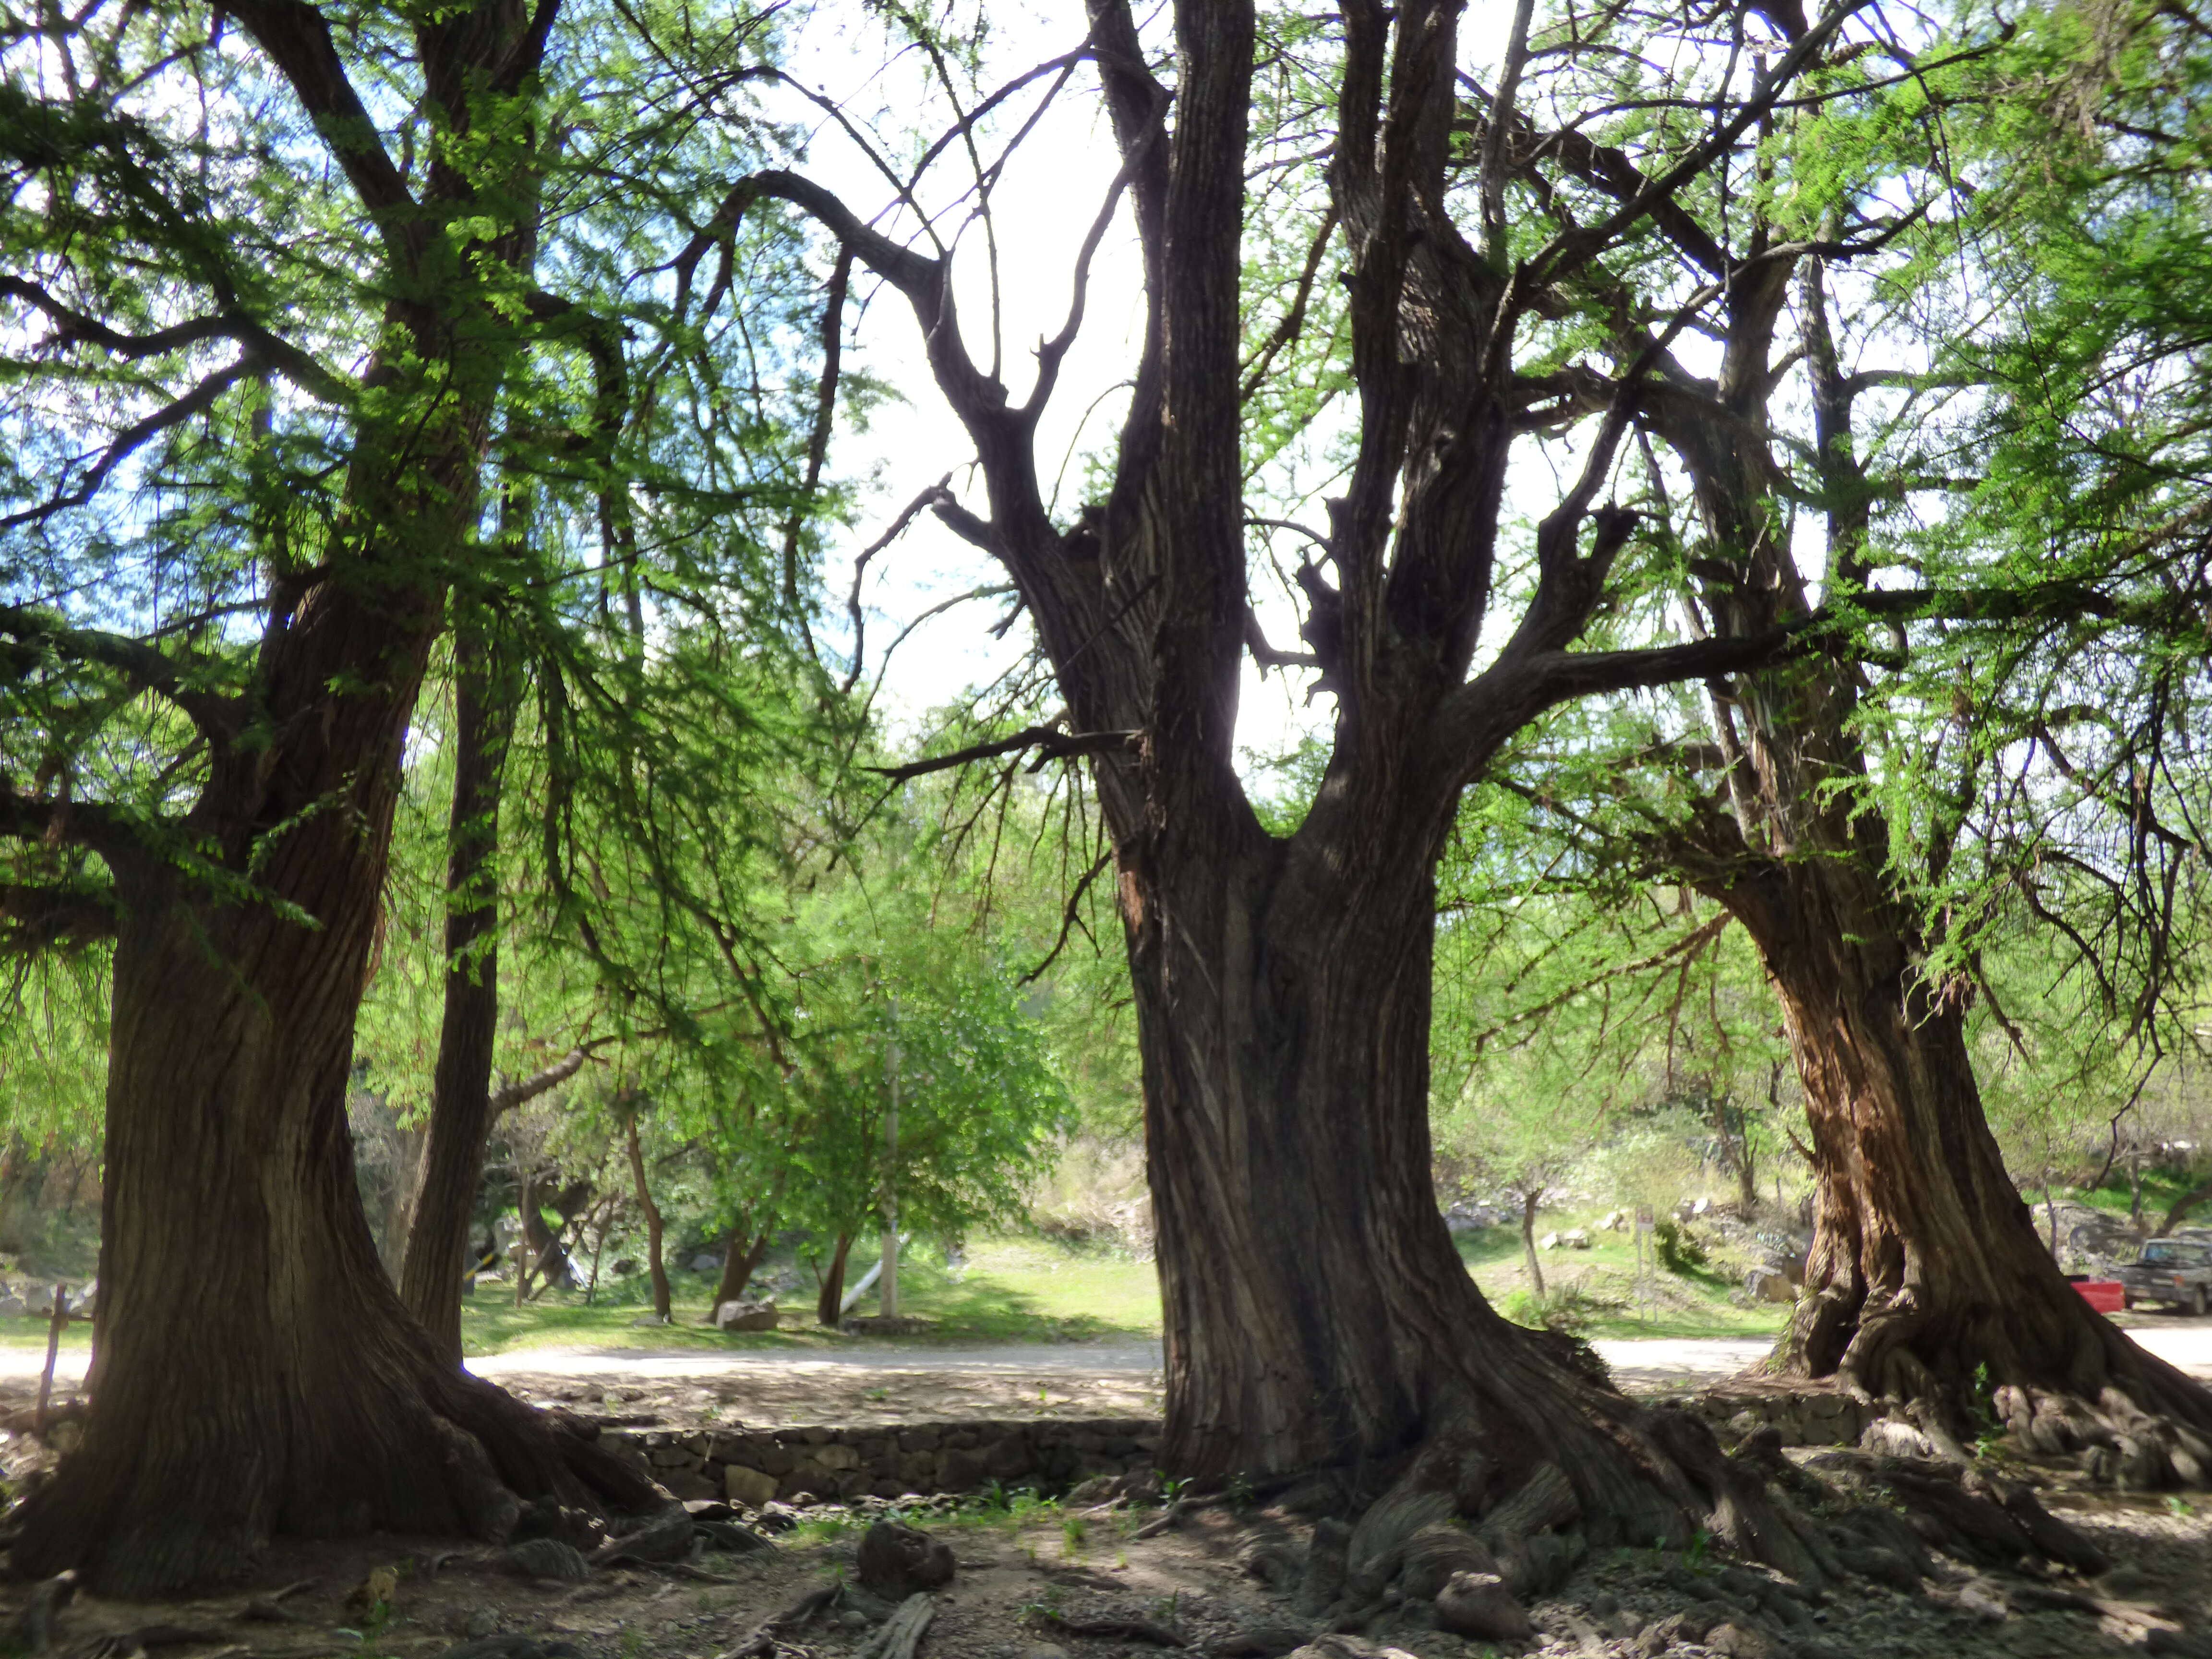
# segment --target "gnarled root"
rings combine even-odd
[[[1923,1286],[1854,1301],[1843,1285],[1831,1285],[1803,1303],[1776,1357],[1784,1370],[1820,1376],[1824,1354],[1838,1383],[1862,1401],[1887,1405],[1899,1421],[1869,1430],[1869,1448],[1971,1463],[1967,1447],[1997,1425],[2027,1461],[2081,1468],[2100,1481],[2136,1490],[2212,1486],[2212,1390],[2139,1347],[2060,1284],[2061,1301],[1996,1312],[1931,1308]]]
[[[1486,1451],[1484,1436],[1470,1425],[1434,1437],[1350,1530],[1325,1519],[1316,1526],[1298,1608],[1326,1631],[1360,1632],[1396,1602],[1431,1603],[1441,1625],[1474,1637],[1504,1636],[1505,1630],[1463,1629],[1453,1621],[1504,1620],[1514,1607],[1564,1582],[1593,1544],[1687,1547],[1701,1533],[1814,1589],[1841,1570],[1824,1536],[1780,1502],[1759,1466],[1726,1456],[1703,1423],[1674,1409],[1643,1407],[1619,1395],[1591,1389],[1582,1402],[1595,1436],[1560,1435],[1546,1446],[1553,1455],[1510,1472]]]
[[[273,1534],[322,1535],[377,1529],[463,1535],[501,1543],[520,1533],[573,1530],[544,1521],[659,1508],[667,1494],[596,1439],[597,1428],[577,1419],[528,1407],[493,1385],[428,1361],[410,1376],[385,1373],[385,1387],[344,1402],[333,1423],[308,1425],[240,1419],[210,1446],[163,1440],[153,1422],[106,1413],[95,1395],[84,1442],[10,1517],[12,1574],[38,1578],[72,1567],[100,1594],[139,1597],[235,1576],[251,1568]]]
[[[2104,1572],[2111,1564],[2090,1540],[2047,1511],[2027,1483],[1946,1461],[1915,1460],[1839,1450],[1811,1459],[1811,1466],[1845,1492],[1889,1493],[1902,1500],[1910,1527],[1927,1546],[1980,1565],[2003,1568],[2043,1560],[2090,1577]],[[1893,1537],[1875,1540],[1895,1548],[1897,1540]]]

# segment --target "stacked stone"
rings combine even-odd
[[[635,1455],[661,1484],[682,1498],[724,1498],[755,1509],[765,1502],[959,1493],[1029,1481],[1055,1491],[1091,1479],[1149,1469],[1156,1460],[1161,1426],[1158,1419],[1112,1418],[1092,1419],[975,1420],[852,1427],[805,1426],[718,1432],[608,1431],[603,1443]]]
[[[1858,1445],[1869,1422],[1880,1414],[1878,1410],[1841,1393],[1828,1389],[1810,1389],[1801,1390],[1764,1389],[1752,1394],[1714,1390],[1680,1402],[1711,1424],[1725,1442],[1735,1442],[1761,1426],[1773,1426],[1784,1447]]]

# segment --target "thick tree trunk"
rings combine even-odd
[[[1572,1486],[1581,1524],[1592,1541],[1682,1542],[1706,1526],[1796,1570],[1814,1571],[1802,1545],[1751,1480],[1727,1464],[1700,1425],[1629,1402],[1580,1362],[1567,1340],[1510,1324],[1486,1304],[1455,1249],[1431,1186],[1428,1109],[1433,894],[1425,858],[1383,855],[1352,864],[1382,874],[1346,879],[1346,861],[1301,837],[1303,858],[1255,831],[1162,881],[1158,843],[1122,854],[1122,899],[1139,1015],[1149,1171],[1158,1231],[1166,1351],[1164,1467],[1182,1475],[1255,1477],[1328,1465],[1385,1477],[1425,1446],[1446,1454],[1458,1506],[1478,1515],[1555,1463]]]
[[[672,1295],[663,1259],[664,1218],[651,1194],[636,1110],[627,1113],[624,1121],[625,1139],[635,1197],[646,1225],[648,1272],[656,1316],[665,1322],[672,1318]]]
[[[554,1283],[574,1284],[573,1262],[556,1231],[545,1225],[538,1180],[532,1174],[518,1179],[518,1218],[526,1250],[526,1265],[548,1285]],[[519,1272],[518,1286],[525,1275]]]
[[[1870,772],[1854,720],[1860,681],[1834,663],[1810,658],[1711,684],[1711,719],[1728,811],[1712,802],[1663,842],[1693,884],[1744,921],[1777,990],[1807,1101],[1818,1194],[1805,1291],[1778,1357],[1790,1368],[1908,1405],[1924,1428],[1962,1438],[1984,1387],[1995,1382],[2002,1414],[2043,1450],[2096,1439],[2124,1454],[2133,1480],[2212,1474],[2212,1395],[2131,1343],[2067,1285],[2007,1173],[1982,1109],[1960,1006],[1923,981],[1923,942],[1914,910],[1888,873],[1889,828],[1869,802],[1838,793]],[[1699,611],[1718,632],[1749,633],[1807,616],[1806,583],[1782,537],[1767,424],[1776,330],[1793,277],[1780,262],[1729,290],[1723,366],[1712,387],[1724,411],[1655,399],[1650,416],[1691,475],[1707,544]],[[1802,356],[1811,380],[1817,473],[1828,499],[1826,581],[1866,581],[1870,505],[1881,494],[1863,471],[1851,428],[1857,380],[1844,373],[1831,330],[1823,261],[1808,257],[1795,270]]]
[[[518,1494],[589,1501],[580,1470],[599,1491],[641,1500],[650,1488],[613,1460],[501,1392],[459,1373],[409,1316],[380,1265],[357,1192],[345,1111],[352,1034],[382,882],[401,738],[431,629],[395,654],[386,623],[325,594],[296,617],[268,671],[279,692],[342,683],[377,688],[329,697],[284,781],[322,811],[275,810],[290,823],[270,840],[257,878],[314,920],[306,926],[269,903],[212,897],[165,867],[125,867],[129,902],[115,948],[100,1300],[90,1410],[82,1445],[22,1510],[12,1568],[32,1576],[74,1566],[107,1594],[141,1594],[244,1570],[273,1533],[322,1534],[371,1528],[500,1536],[514,1519]],[[238,781],[218,775],[202,809],[218,819]]]
[[[448,832],[444,1009],[428,1136],[400,1279],[401,1298],[453,1364],[461,1359],[460,1298],[469,1248],[468,1231],[481,1182],[486,1139],[491,1125],[490,1084],[497,1013],[497,866],[500,779],[511,720],[511,704],[501,686],[495,652],[479,617],[456,629],[454,780]]]
[[[771,1244],[773,1234],[772,1224],[765,1225],[756,1234],[749,1231],[749,1222],[741,1221],[734,1226],[726,1249],[720,1279],[708,1317],[710,1323],[723,1304],[741,1298]]]
[[[817,1314],[818,1324],[835,1328],[842,1323],[842,1307],[849,1250],[854,1239],[850,1233],[840,1233],[836,1238],[830,1263],[823,1279],[817,1296]]]
[[[2006,1170],[1984,1115],[1959,1005],[1934,996],[1918,975],[1914,939],[1874,883],[1847,858],[1773,866],[1727,896],[1756,939],[1784,1007],[1784,1025],[1804,1086],[1817,1185],[1815,1231],[1802,1298],[1778,1356],[1798,1374],[1834,1377],[1857,1392],[1910,1405],[1923,1425],[1962,1437],[1985,1390],[1996,1384],[2002,1415],[2039,1451],[2105,1445],[2123,1455],[2136,1484],[2212,1477],[2212,1397],[2095,1313],[2065,1280]]]

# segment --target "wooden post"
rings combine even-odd
[[[49,1406],[61,1334],[68,1321],[68,1298],[65,1286],[57,1284],[47,1348],[33,1418],[33,1434],[42,1436],[47,1425]]]
[[[899,1050],[896,1035],[896,999],[890,1000],[892,1033],[887,1056],[889,1077],[889,1104],[886,1124],[886,1157],[882,1252],[880,1313],[886,1319],[898,1317],[898,1245],[896,1181],[899,1094]]]

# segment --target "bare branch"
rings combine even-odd
[[[602,1038],[574,1048],[556,1061],[528,1076],[504,1085],[489,1096],[490,1117],[495,1121],[501,1115],[545,1093],[575,1075],[587,1061],[589,1049],[612,1038]]]
[[[872,560],[901,536],[921,511],[947,492],[952,474],[949,473],[916,495],[900,513],[888,529],[856,556],[847,608],[853,631],[853,656],[842,690],[849,694],[863,672],[865,619],[860,601],[865,571]]]
[[[896,782],[1033,748],[1039,752],[1029,769],[1035,772],[1053,759],[1133,748],[1142,733],[1132,731],[1069,733],[1051,727],[1031,726],[1005,738],[968,746],[958,750],[896,767],[866,769]]]
[[[1064,949],[1079,919],[1080,905],[1095,879],[1115,858],[1110,847],[1101,854],[1079,881],[1066,904],[1060,926],[1054,945],[1040,963],[1017,979],[1018,987],[1032,983],[1048,971]]]
[[[204,380],[183,396],[132,425],[117,436],[73,489],[61,492],[38,505],[0,519],[0,531],[42,520],[88,503],[121,464],[159,434],[208,410],[228,387],[252,374],[259,365],[258,355],[249,349],[246,355]]]
[[[1244,641],[1247,650],[1263,668],[1302,668],[1320,669],[1322,665],[1320,657],[1315,653],[1287,651],[1273,647],[1267,640],[1255,610],[1248,604],[1245,608]]]

